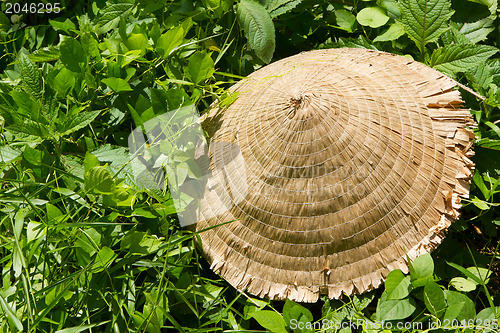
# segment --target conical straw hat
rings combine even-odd
[[[455,81],[422,64],[404,57],[376,51],[360,49],[330,49],[302,53],[273,63],[258,70],[231,88],[235,101],[229,106],[212,108],[202,121],[210,137],[210,155],[213,179],[209,180],[198,213],[197,230],[214,227],[200,234],[202,250],[214,270],[236,288],[261,297],[314,303],[322,293],[337,299],[343,294],[361,293],[379,287],[390,271],[397,268],[408,271],[406,258],[412,259],[435,248],[442,240],[450,223],[459,217],[460,196],[467,196],[473,164],[470,159],[472,132],[465,127],[473,124],[468,110],[460,108],[462,101]]]

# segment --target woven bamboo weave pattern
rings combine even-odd
[[[238,98],[228,107],[213,107],[203,119],[203,126],[210,136],[210,148],[222,143],[229,143],[210,153],[214,178],[206,188],[206,194],[200,205],[197,230],[236,220],[201,233],[201,247],[212,268],[236,288],[265,298],[315,302],[321,293],[336,299],[343,294],[360,293],[378,287],[391,269],[399,268],[407,272],[406,254],[412,259],[435,248],[444,237],[447,227],[459,216],[460,196],[467,196],[472,167],[470,141],[474,137],[468,126],[473,125],[468,109],[461,108],[462,101],[455,81],[415,61],[387,53],[361,49],[330,49],[302,53],[265,66],[231,88]],[[238,146],[238,167],[214,168],[214,164],[229,165],[236,159],[233,146]],[[239,191],[243,182],[246,192]]]

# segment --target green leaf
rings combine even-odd
[[[334,15],[335,13],[336,21],[337,25],[341,28],[349,32],[353,32],[355,31],[357,27],[357,23],[356,18],[352,13],[346,10],[342,9],[338,10],[335,10]]]
[[[385,282],[385,286],[387,294],[387,300],[394,299],[403,299],[409,295],[410,287],[411,283],[410,282],[410,277],[404,275],[400,269],[396,269],[389,273]]]
[[[474,22],[467,22],[463,23],[461,27],[458,27],[459,31],[469,40],[473,43],[477,43],[486,39],[489,34],[494,30],[494,19],[491,17],[486,17]]]
[[[396,23],[391,24],[391,26],[385,32],[380,35],[379,35],[372,41],[377,42],[390,41],[395,40],[402,36],[405,32],[403,26],[396,22]]]
[[[447,262],[447,264],[454,268],[458,270],[466,276],[478,284],[482,285],[483,284],[483,280],[467,269],[466,269],[459,265],[451,262]]]
[[[436,49],[433,53],[430,60],[430,65],[436,69],[447,74],[454,74],[460,72],[464,72],[484,62],[498,51],[498,49],[492,46],[484,45],[463,44],[461,45],[449,45]]]
[[[489,210],[490,207],[487,202],[479,199],[480,198],[474,197],[473,197],[471,201],[475,206],[482,210]]]
[[[403,26],[407,34],[415,43],[423,54],[424,48],[427,43],[436,41],[442,33],[448,29],[448,20],[453,15],[454,11],[450,9],[450,0],[409,0],[400,2],[401,14],[402,15],[399,21]]]
[[[62,136],[70,134],[90,124],[99,115],[100,111],[98,110],[96,111],[87,111],[81,112],[77,114],[69,116],[65,120],[58,128],[60,135]]]
[[[467,268],[467,271],[471,272],[473,274],[485,284],[488,284],[490,275],[491,275],[492,271],[485,268],[473,266]]]
[[[459,291],[465,292],[469,292],[475,290],[477,285],[475,282],[469,279],[466,279],[462,277],[455,277],[450,280],[450,284],[456,289]]]
[[[136,34],[132,33],[128,38],[126,44],[126,45],[129,50],[140,50],[140,54],[143,55],[146,53],[148,48],[150,47],[148,38],[143,34]]]
[[[88,171],[85,175],[85,187],[86,191],[92,191],[98,194],[109,194],[113,191],[114,187],[114,183],[113,179],[106,166],[95,166]]]
[[[11,332],[15,332],[18,331],[22,332],[23,330],[23,326],[16,314],[8,304],[2,295],[0,293],[0,307],[2,310],[2,314],[6,315]]]
[[[42,77],[41,73],[39,69],[35,64],[27,55],[21,54],[18,64],[20,69],[20,77],[22,81],[24,89],[31,95],[39,100],[43,99],[44,86]]]
[[[100,10],[93,23],[97,26],[97,33],[102,34],[107,32],[117,26],[120,18],[122,16],[134,6],[135,0],[108,0],[105,7]]]
[[[377,317],[379,321],[401,320],[406,318],[413,314],[416,308],[414,301],[412,299],[392,300],[386,300],[381,297],[377,306]]]
[[[377,7],[366,7],[361,10],[356,16],[357,20],[360,24],[364,26],[368,26],[372,28],[377,28],[382,26],[388,22],[389,18],[386,14],[384,9]]]
[[[30,59],[34,62],[42,62],[58,60],[60,56],[60,53],[58,47],[54,46],[50,46],[48,47],[42,48],[35,51],[31,54],[29,55]]]
[[[273,19],[274,18],[277,17],[290,11],[293,9],[303,1],[301,0],[272,0],[267,4],[266,8],[269,13]]]
[[[313,321],[313,316],[309,310],[299,304],[287,299],[283,308],[283,318],[288,327],[293,319],[298,322],[303,322],[305,326],[305,324]]]
[[[450,321],[456,318],[458,321],[474,319],[476,315],[474,302],[466,295],[456,291],[446,290],[445,292],[447,300],[448,306],[445,313],[443,321]]]
[[[67,93],[74,87],[75,83],[75,78],[71,71],[65,68],[63,68],[55,77],[52,83],[53,88],[63,97],[66,97]]]
[[[434,317],[440,318],[444,312],[446,308],[446,302],[445,297],[443,291],[438,284],[433,281],[428,281],[425,285],[423,294],[424,300],[426,307]]]
[[[100,166],[100,162],[99,162],[98,158],[89,152],[86,152],[86,154],[83,162],[84,168],[84,172],[86,173],[90,171],[93,167]]]
[[[104,246],[96,255],[95,261],[93,266],[92,267],[91,271],[94,273],[100,272],[109,266],[116,256],[113,250],[108,247]]]
[[[58,18],[54,20],[49,19],[49,23],[57,32],[57,30],[61,30],[69,34],[70,30],[75,30],[76,28],[75,24],[70,20],[67,18],[63,21],[59,18]]]
[[[211,77],[215,71],[214,66],[214,62],[209,54],[204,51],[198,51],[192,55],[189,59],[188,66],[188,71],[187,73],[191,80],[196,84],[198,84],[203,81]]]
[[[433,278],[434,269],[434,265],[433,260],[430,254],[426,253],[416,258],[413,262],[409,264],[410,274],[412,285],[415,287],[424,286],[428,280]]]
[[[60,52],[60,59],[66,67],[70,70],[74,72],[82,72],[82,67],[86,65],[87,59],[85,51],[79,42],[72,38],[65,38],[61,43],[59,48]]]
[[[157,41],[155,46],[160,54],[161,54],[163,58],[167,58],[172,52],[176,48],[181,45],[184,39],[184,31],[182,26],[178,26],[169,30],[165,33],[160,36]]]
[[[114,77],[112,77],[108,78],[102,79],[103,84],[104,83],[111,89],[115,92],[131,91],[133,90],[127,82],[123,79]]]
[[[254,312],[249,315],[254,318],[261,326],[270,331],[274,333],[288,333],[285,326],[285,322],[282,316],[278,313],[274,311],[268,310],[262,310]]]
[[[263,6],[256,2],[251,0],[241,0],[237,6],[237,13],[239,22],[243,29],[251,47],[259,58],[266,63],[269,63],[275,50],[275,31],[271,16]]]

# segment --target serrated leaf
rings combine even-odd
[[[259,58],[266,63],[269,63],[275,50],[275,31],[271,16],[265,8],[257,2],[250,0],[243,0],[237,4],[237,13],[239,22],[243,29],[251,47]]]
[[[403,26],[407,34],[415,43],[422,53],[426,44],[437,40],[441,34],[445,32],[448,28],[447,22],[454,13],[450,8],[450,0],[409,0],[407,1],[400,1],[401,18],[398,20]]]
[[[188,75],[195,84],[198,84],[203,81],[211,77],[215,70],[214,66],[214,62],[210,55],[203,51],[198,51],[192,55],[189,59],[188,66]]]
[[[386,14],[384,9],[377,7],[366,7],[361,10],[356,16],[357,20],[360,24],[364,26],[368,26],[372,28],[377,28],[382,26],[388,22],[389,18]]]
[[[119,18],[123,15],[133,7],[135,2],[134,0],[108,0],[105,7],[100,10],[93,23],[98,27],[97,32],[99,34],[106,33],[118,24]]]
[[[484,45],[464,44],[460,45],[449,45],[436,49],[432,54],[430,61],[431,66],[440,71],[447,74],[453,75],[459,72],[464,72],[474,67],[483,62],[496,53],[498,49],[492,46]]]
[[[378,50],[378,48],[372,44],[371,45],[371,41],[367,40],[364,36],[360,35],[357,39],[351,38],[346,38],[340,37],[338,38],[338,42],[334,44],[337,47],[362,48],[370,49],[374,50]]]
[[[72,38],[65,38],[61,43],[59,47],[60,53],[60,59],[66,67],[70,70],[74,72],[82,72],[82,66],[86,66],[87,59],[85,51],[81,45],[78,41]]]
[[[466,22],[459,26],[459,30],[467,39],[473,43],[477,43],[486,39],[489,34],[495,29],[494,24],[494,17],[486,17],[474,22]]]
[[[42,76],[40,70],[30,58],[24,54],[21,54],[18,64],[20,69],[20,77],[23,83],[23,87],[29,94],[38,99],[41,100],[43,99],[44,86]]]
[[[113,179],[106,166],[95,166],[88,171],[85,175],[85,187],[86,191],[92,191],[99,194],[111,194],[114,188],[114,183]]]
[[[293,9],[303,1],[301,0],[272,0],[267,4],[266,8],[272,18],[274,18],[290,11]]]
[[[250,316],[252,317],[263,327],[274,333],[286,333],[287,331],[285,326],[285,322],[282,316],[278,313],[274,311],[268,310],[263,310],[251,313]]]
[[[100,111],[99,110],[95,111],[91,111],[81,112],[75,115],[69,116],[62,124],[59,128],[59,132],[61,136],[67,135],[76,131],[88,125],[99,115]]]
[[[111,89],[115,92],[131,91],[133,90],[127,82],[123,79],[114,77],[109,77],[111,78],[107,78],[100,80],[104,83]]]

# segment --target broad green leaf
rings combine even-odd
[[[335,10],[334,15],[335,13],[336,22],[339,27],[349,32],[353,32],[355,31],[357,27],[357,23],[356,18],[352,13],[348,11],[343,9],[338,9],[340,10]]]
[[[498,51],[498,49],[492,46],[484,45],[464,44],[462,45],[449,45],[436,49],[433,53],[430,60],[430,65],[436,69],[447,74],[451,74],[452,75],[459,72],[464,72],[484,62]]]
[[[63,22],[62,19],[57,18],[54,20],[49,19],[49,23],[57,32],[57,30],[61,30],[67,33],[70,33],[70,30],[75,30],[76,28],[75,24],[69,19],[67,17]]]
[[[91,169],[85,174],[85,187],[86,191],[92,191],[99,194],[109,194],[113,191],[114,187],[114,183],[113,179],[106,166],[96,166]]]
[[[463,23],[461,27],[458,26],[459,31],[469,40],[473,43],[477,43],[486,39],[489,34],[495,29],[494,24],[494,19],[491,17],[487,17],[474,22],[467,22]]]
[[[458,270],[466,276],[478,284],[481,285],[483,284],[483,280],[481,279],[475,274],[461,266],[452,262],[447,262],[447,264],[454,268]]]
[[[469,279],[466,279],[462,277],[455,277],[450,280],[450,284],[456,289],[459,291],[465,292],[469,292],[475,290],[477,284],[473,281]]]
[[[380,299],[377,308],[377,317],[380,321],[401,320],[406,318],[413,314],[416,308],[413,299],[389,300],[384,300]]]
[[[414,287],[424,286],[428,280],[433,278],[434,268],[434,263],[432,258],[430,254],[426,253],[418,257],[412,262],[409,265],[411,281]]]
[[[70,134],[90,124],[99,115],[100,111],[99,110],[95,111],[84,111],[74,115],[68,116],[62,124],[58,127],[59,133],[62,136]]]
[[[364,36],[360,35],[357,39],[351,38],[347,38],[339,37],[337,42],[335,46],[338,47],[363,48],[377,50],[378,50],[378,48],[372,44],[372,42],[366,39]]]
[[[92,272],[95,273],[99,272],[103,270],[109,266],[116,256],[113,250],[108,247],[104,246],[99,251],[96,255],[94,264],[92,267]]]
[[[7,164],[15,160],[22,155],[22,150],[14,148],[9,145],[3,145],[5,146],[0,146],[0,162],[6,164]]]
[[[182,44],[184,37],[184,31],[182,26],[178,26],[169,30],[165,33],[160,36],[157,41],[155,46],[163,58],[167,58],[172,52],[176,48]]]
[[[93,22],[97,27],[97,33],[102,34],[107,32],[118,25],[119,19],[122,16],[131,9],[134,5],[135,0],[107,0],[105,8],[101,9],[96,17]]]
[[[490,275],[491,275],[492,271],[485,268],[472,266],[473,267],[468,267],[467,270],[468,271],[475,275],[477,278],[484,282],[484,284],[488,284]]]
[[[134,34],[134,33],[129,36],[127,40],[126,45],[129,50],[140,50],[140,55],[144,55],[150,47],[148,38],[143,34]]]
[[[439,318],[444,312],[446,308],[446,302],[445,297],[443,291],[438,284],[433,281],[427,281],[424,287],[423,297],[427,310],[435,317]]]
[[[402,36],[405,32],[403,27],[398,23],[397,22],[392,24],[391,25],[385,32],[380,35],[379,35],[372,41],[377,42],[390,41],[395,40]]]
[[[89,152],[86,152],[86,154],[83,162],[84,168],[84,172],[86,173],[90,171],[93,167],[100,166],[100,162],[99,162],[98,158]]]
[[[447,22],[454,12],[450,7],[450,0],[409,0],[399,2],[401,11],[401,17],[399,21],[403,26],[407,34],[415,43],[423,54],[426,43],[437,41],[440,35],[445,32],[448,28]]]
[[[68,37],[64,39],[61,43],[59,48],[60,52],[60,59],[66,67],[70,70],[74,72],[81,72],[87,61],[87,59],[85,51],[81,45],[77,40]]]
[[[100,80],[104,83],[111,89],[115,92],[131,91],[133,90],[127,82],[123,79],[115,77],[110,77]]]
[[[388,22],[389,18],[386,14],[384,9],[377,7],[366,7],[361,10],[356,16],[357,20],[360,24],[364,26],[368,26],[372,28],[377,28],[382,26]]]
[[[287,331],[285,326],[285,322],[282,316],[278,313],[274,311],[268,310],[263,310],[251,313],[250,316],[254,318],[262,327],[274,333],[286,333]]]
[[[271,16],[273,18],[277,17],[290,11],[293,9],[303,1],[301,0],[270,0],[266,7],[267,10]]]
[[[239,22],[243,29],[248,40],[250,46],[259,58],[267,64],[271,61],[275,48],[275,32],[273,23],[271,17],[265,8],[257,2],[250,0],[241,0],[237,6],[237,13]]]
[[[394,299],[403,299],[409,295],[410,287],[411,283],[410,282],[410,277],[404,275],[400,269],[396,269],[389,273],[385,282],[385,286],[387,294],[387,300]]]
[[[475,306],[474,302],[466,295],[462,293],[450,290],[446,290],[445,292],[448,305],[443,320],[450,320],[457,319],[458,321],[474,319],[476,315]]]
[[[53,88],[63,97],[66,97],[67,93],[74,87],[75,83],[75,78],[71,71],[65,68],[62,68],[60,72],[56,75],[52,83]]]
[[[393,19],[397,19],[400,18],[401,14],[400,7],[397,1],[393,0],[380,0],[376,2],[379,6],[385,9],[388,16]]]
[[[58,60],[60,56],[59,48],[55,46],[50,46],[48,47],[42,48],[35,51],[29,55],[29,58],[34,62],[42,62]]]
[[[295,320],[298,322],[308,323],[313,321],[313,316],[310,311],[299,304],[287,299],[283,308],[283,318],[288,327],[291,321]]]
[[[493,332],[494,324],[495,323],[497,323],[497,315],[498,307],[489,307],[482,310],[477,314],[475,318],[476,320],[476,324],[478,329],[482,329],[484,330],[480,332],[486,332],[484,333]]]
[[[203,81],[211,77],[215,71],[214,66],[214,62],[209,54],[204,51],[198,51],[192,55],[189,59],[188,66],[188,70],[187,74],[196,85]]]
[[[31,221],[28,223],[27,230],[27,241],[28,243],[39,238],[41,238],[45,239],[45,236],[47,232],[47,228],[41,223],[39,222]]]
[[[42,77],[41,73],[39,69],[35,64],[27,55],[21,54],[19,60],[18,64],[21,72],[20,76],[25,90],[28,93],[39,100],[43,99],[44,86]]]

